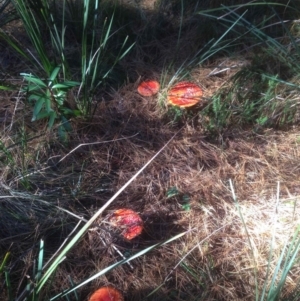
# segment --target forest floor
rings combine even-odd
[[[131,77],[118,87],[109,87],[94,97],[95,110],[91,119],[78,117],[69,119],[71,127],[67,140],[62,141],[56,124],[49,131],[46,120],[31,121],[32,112],[22,92],[1,91],[0,126],[0,172],[1,209],[0,214],[0,264],[5,253],[10,252],[9,267],[15,293],[19,296],[27,282],[32,280],[32,266],[37,255],[40,238],[45,241],[45,260],[50,259],[67,237],[76,231],[153,157],[162,150],[150,165],[124,190],[94,223],[87,233],[68,254],[66,258],[59,266],[48,290],[44,292],[44,300],[70,287],[71,283],[79,283],[107,267],[146,248],[185,232],[183,236],[115,268],[79,289],[76,296],[69,296],[73,300],[87,300],[92,291],[103,285],[111,285],[118,288],[129,301],[151,300],[155,301],[172,300],[180,301],[205,300],[253,300],[272,284],[272,275],[277,273],[278,265],[299,224],[300,208],[300,128],[296,116],[293,123],[285,126],[251,124],[251,116],[239,117],[225,130],[209,130],[211,115],[201,113],[212,105],[213,97],[221,91],[231,91],[236,75],[252,64],[256,54],[250,50],[246,55],[239,52],[211,58],[189,71],[188,80],[203,88],[203,99],[194,107],[186,109],[174,109],[167,101],[168,82],[178,81],[171,70],[161,69],[163,58],[152,68],[145,62],[133,65],[129,58],[122,63],[131,71],[135,68],[136,78]],[[114,211],[122,207],[137,211],[143,220],[143,233],[131,241],[124,240],[121,229],[116,230],[109,221]],[[300,277],[300,265],[294,265],[287,276],[280,300],[288,300],[297,294]],[[137,91],[138,86],[145,78],[161,82],[161,89],[156,96],[142,97]],[[140,2],[143,9],[153,9],[156,1]],[[0,285],[0,299],[8,299],[6,290]],[[23,71],[26,65],[13,61],[14,68]],[[23,84],[12,75],[9,80],[15,84]],[[6,58],[12,60],[10,52],[6,52]],[[172,49],[165,49],[165,57]],[[278,283],[281,273],[273,282]],[[271,68],[273,61],[266,63]],[[237,97],[233,92],[230,97]]]

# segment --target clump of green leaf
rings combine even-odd
[[[181,207],[183,210],[188,211],[191,209],[190,201],[190,197],[188,194],[180,192],[177,188],[178,187],[173,186],[168,189],[166,195],[168,199],[171,198],[177,198],[178,203]]]
[[[60,69],[60,66],[59,66],[54,68],[54,69],[50,75],[49,79],[43,80],[31,74],[21,73],[24,79],[27,84],[23,87],[23,91],[26,93],[26,97],[28,101],[33,107],[33,114],[32,121],[48,118],[49,120],[48,124],[48,128],[52,128],[53,125],[56,119],[65,117],[74,116],[78,116],[81,112],[78,110],[73,110],[69,109],[66,105],[66,101],[67,93],[73,88],[80,85],[80,82],[70,81],[66,81],[60,82],[58,77]]]

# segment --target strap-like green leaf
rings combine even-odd
[[[49,78],[49,82],[50,80],[51,82],[55,80],[61,68],[61,66],[56,66],[58,67],[55,67],[51,74]]]
[[[50,114],[50,116],[48,124],[48,129],[51,129],[54,123],[57,116],[56,112],[55,111],[51,111]]]
[[[27,87],[24,88],[23,91],[24,92],[30,93],[34,91],[41,90],[41,87],[35,84],[28,84]]]
[[[11,87],[0,85],[0,90],[10,91],[14,91],[16,89],[13,87]]]
[[[51,110],[52,111],[51,105],[51,101],[50,98],[46,98],[45,100],[45,104],[46,110],[49,114]]]
[[[44,111],[38,112],[40,113],[36,116],[36,120],[38,120],[49,117],[50,113],[47,113],[49,112],[42,110]]]
[[[3,272],[6,265],[6,263],[10,255],[10,252],[7,252],[5,255],[5,256],[0,266],[0,273],[2,273]]]
[[[62,83],[55,84],[51,87],[54,89],[69,89],[73,87],[81,85],[79,84],[81,83],[74,81],[66,81]]]
[[[42,239],[40,242],[40,247],[38,259],[38,268],[37,273],[35,279],[37,281],[41,278],[42,274],[43,263],[44,253],[44,242]]]
[[[24,73],[20,73],[21,77],[22,75],[23,77],[26,81],[31,82],[37,84],[37,85],[45,88],[46,87],[48,86],[40,79],[30,74]]]
[[[41,110],[44,104],[46,99],[44,97],[40,97],[37,101],[34,108],[32,121],[34,121],[38,118],[37,117]]]

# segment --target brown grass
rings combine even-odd
[[[158,249],[132,262],[132,266],[123,265],[79,291],[82,299],[94,289],[105,284],[111,284],[122,290],[128,300],[141,300],[153,290],[162,287],[146,300],[253,300],[255,279],[253,268],[257,268],[259,288],[264,284],[272,234],[276,235],[270,270],[274,270],[284,244],[291,236],[298,222],[299,208],[297,202],[299,198],[299,130],[297,126],[286,133],[270,129],[259,135],[252,132],[238,129],[228,134],[225,140],[212,139],[204,132],[196,111],[192,117],[178,123],[172,122],[166,113],[166,108],[159,105],[156,97],[147,99],[137,95],[136,88],[138,83],[126,85],[117,92],[113,92],[111,102],[101,102],[91,123],[73,121],[74,132],[68,147],[57,144],[54,132],[28,142],[25,155],[28,171],[33,163],[34,155],[38,150],[42,153],[40,167],[52,165],[52,168],[26,176],[28,181],[35,184],[30,192],[24,192],[17,177],[11,178],[4,167],[2,171],[2,183],[11,182],[10,189],[21,189],[24,195],[34,193],[81,216],[88,217],[116,191],[178,131],[176,136],[168,147],[151,165],[114,203],[103,218],[107,220],[114,209],[124,207],[138,211],[145,222],[144,234],[132,243],[124,242],[109,225],[108,221],[101,226],[102,230],[92,231],[78,244],[58,270],[52,290],[58,292],[69,286],[68,275],[76,282],[80,282],[96,272],[121,259],[112,246],[116,246],[126,256],[190,228],[190,233],[178,241]],[[284,296],[293,290],[300,278],[300,271],[296,266],[286,281]],[[248,238],[233,199],[228,180],[233,182],[241,211],[249,234]],[[10,105],[5,112],[16,111],[15,121],[24,119],[27,126],[26,116]],[[46,238],[46,250],[52,250],[53,239],[57,239],[58,231]],[[8,146],[11,142],[7,131],[9,124],[2,123],[4,135],[2,141]],[[183,210],[183,194],[190,197],[190,211]],[[174,186],[181,193],[168,199],[167,191]],[[69,153],[72,149],[82,143],[102,142],[104,144],[84,145]],[[37,232],[37,237],[23,245],[28,247],[40,236]],[[12,253],[17,250],[14,242],[10,240]],[[276,196],[278,183],[280,183],[279,202]],[[32,126],[26,127],[28,137],[35,134],[29,132]],[[2,243],[2,252],[8,248],[8,244]],[[53,164],[68,154],[58,165]],[[30,259],[24,266],[29,266],[34,254]],[[17,105],[23,105],[21,98]]]
[[[116,249],[128,256],[186,230],[191,230],[184,237],[117,268],[89,284],[78,291],[80,300],[86,300],[93,290],[103,285],[113,285],[123,292],[126,300],[134,301],[147,300],[159,301],[168,300],[254,300],[255,288],[255,268],[260,293],[266,280],[267,265],[270,261],[270,275],[274,272],[284,245],[290,239],[299,223],[300,173],[300,150],[299,125],[284,131],[265,129],[258,134],[253,129],[237,127],[219,136],[212,136],[203,128],[200,107],[184,112],[182,118],[175,119],[165,101],[167,85],[173,74],[162,74],[137,60],[139,80],[126,84],[116,91],[112,89],[107,96],[97,99],[98,106],[92,120],[72,120],[73,131],[67,144],[60,142],[55,127],[47,132],[45,122],[31,123],[31,112],[21,94],[1,94],[2,107],[0,111],[0,139],[14,161],[10,161],[6,153],[1,152],[0,199],[0,259],[9,250],[12,254],[10,265],[14,290],[20,292],[32,270],[33,261],[37,253],[37,243],[41,238],[45,239],[46,260],[50,258],[79,221],[77,217],[88,218],[134,175],[176,133],[174,139],[158,158],[117,199],[96,224],[70,253],[58,269],[50,289],[44,293],[44,299],[70,287],[69,277],[77,284],[100,270],[122,259]],[[203,87],[207,101],[219,89],[229,84],[230,79],[239,68],[248,64],[247,58],[219,58],[191,71],[190,79]],[[143,234],[132,242],[124,241],[119,233],[109,224],[109,217],[116,208],[129,208],[139,212],[145,223]],[[145,75],[165,83],[157,97],[144,98],[137,94],[136,88]],[[300,270],[296,265],[289,274],[284,288],[282,300],[286,300],[300,280]],[[231,179],[238,199],[238,208],[233,199],[229,183]],[[19,216],[4,215],[2,208],[18,212]],[[153,1],[142,1],[142,5],[148,9],[154,7]],[[179,194],[168,198],[168,192],[175,186]],[[268,259],[273,235],[275,239],[272,257]],[[53,205],[69,210],[74,216],[57,209]],[[29,203],[32,211],[24,212],[27,207]],[[240,210],[246,225],[241,222]],[[188,202],[189,209],[183,206]]]

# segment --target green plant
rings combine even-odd
[[[190,196],[181,192],[176,188],[178,187],[170,187],[167,191],[166,196],[169,200],[169,198],[178,197],[178,202],[181,206],[183,210],[188,211],[191,209],[190,200]]]
[[[21,75],[27,83],[22,90],[26,93],[26,97],[28,101],[33,107],[33,114],[32,121],[33,121],[45,118],[49,118],[48,128],[52,127],[56,119],[58,118],[62,119],[63,117],[67,118],[73,116],[78,116],[81,112],[78,110],[73,110],[69,109],[66,105],[66,100],[68,91],[77,86],[79,86],[80,82],[69,81],[59,82],[58,76],[60,70],[60,66],[54,68],[48,79],[44,80],[30,74],[25,73],[21,73]]]
[[[21,73],[27,84],[24,89],[28,94],[28,99],[34,105],[33,120],[49,117],[49,128],[53,125],[55,119],[61,115],[66,118],[72,115],[78,116],[80,112],[85,118],[92,114],[92,100],[99,86],[103,85],[119,61],[129,52],[133,45],[126,48],[127,40],[126,37],[121,45],[116,45],[115,55],[111,55],[109,41],[114,35],[112,28],[114,16],[106,17],[102,19],[99,10],[100,1],[85,0],[74,3],[70,0],[65,0],[57,7],[56,1],[50,2],[44,0],[34,1],[17,0],[13,2],[32,45],[24,47],[13,37],[1,30],[0,35],[16,52],[29,62],[32,72]],[[76,20],[80,25],[80,40],[73,53],[69,55],[70,49],[74,49],[73,40],[69,39],[73,35],[72,28],[65,23],[70,20]],[[68,90],[78,86],[77,94],[72,99],[77,108],[70,110],[66,104],[66,97]],[[74,57],[80,65],[74,63]],[[106,60],[110,56],[110,63]],[[74,10],[74,5],[79,6]],[[76,15],[80,12],[80,16]]]
[[[224,6],[216,9],[198,12],[203,16],[221,21],[225,28],[231,28],[230,34],[236,34],[235,39],[246,44],[251,41],[249,48],[256,47],[255,54],[249,63],[233,76],[230,87],[224,88],[212,97],[212,102],[201,114],[208,117],[205,122],[206,128],[212,132],[222,132],[236,126],[251,126],[255,129],[270,126],[276,127],[290,125],[295,122],[297,114],[297,104],[293,94],[299,90],[298,77],[300,66],[297,62],[300,55],[299,47],[292,32],[277,11],[284,8],[290,11],[297,11],[297,7],[277,3],[272,6],[268,2],[262,3],[254,3],[250,2],[244,5]],[[266,6],[272,13],[268,18],[256,23],[251,23],[248,16],[251,15],[251,9],[255,9],[256,5]],[[270,35],[271,27],[285,34],[285,38],[276,38]],[[280,30],[277,25],[281,24]],[[239,13],[242,8],[243,12]]]

